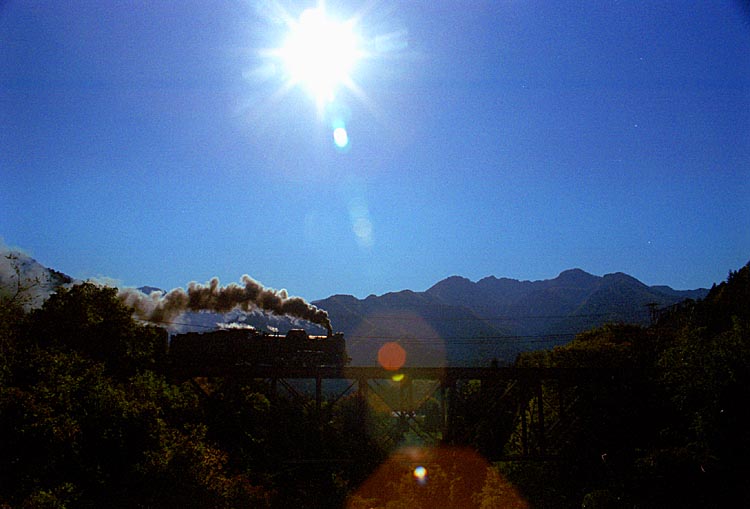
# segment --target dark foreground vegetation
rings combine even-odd
[[[557,430],[558,456],[554,461],[500,465],[510,479],[535,507],[638,508],[687,507],[750,507],[750,300],[750,264],[730,274],[727,281],[713,287],[707,297],[699,302],[688,300],[662,313],[650,328],[613,324],[581,334],[567,346],[523,355],[517,362],[525,366],[540,366],[614,368],[612,378],[594,385],[567,388],[545,387],[543,398],[559,398],[562,394],[566,413],[571,416],[565,429]]]
[[[307,406],[281,399],[271,407],[263,386],[241,385],[222,379],[179,382],[169,379],[163,348],[167,339],[165,330],[133,322],[130,311],[119,303],[114,290],[85,284],[55,293],[41,308],[26,315],[18,304],[6,299],[1,309],[0,412],[0,506],[11,507],[289,507],[322,507],[341,506],[351,484],[362,481],[384,457],[369,438],[351,427],[361,409],[355,402],[343,402],[323,427]]]
[[[376,409],[353,395],[320,412],[291,398],[271,401],[267,387],[222,379],[178,381],[168,377],[164,330],[136,323],[111,290],[85,284],[55,293],[40,309],[25,313],[17,292],[0,300],[0,507],[218,507],[332,507],[371,508],[614,507],[750,507],[750,266],[745,266],[713,289],[703,301],[688,302],[662,313],[651,327],[609,325],[581,334],[567,346],[521,355],[518,366],[613,368],[613,376],[596,384],[544,385],[540,397],[559,402],[567,417],[548,415],[547,459],[491,464],[488,460],[519,453],[519,425],[512,412],[496,411],[493,419],[474,425],[471,417],[493,407],[472,383],[461,387],[457,433],[451,437],[454,447],[390,456],[385,444],[396,442],[407,430],[387,430]],[[418,480],[406,466],[414,462],[429,464],[429,476]],[[531,450],[541,446],[533,430],[534,412],[528,411]]]

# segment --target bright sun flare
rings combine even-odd
[[[297,21],[290,23],[289,33],[283,45],[279,50],[279,54],[289,74],[292,84],[299,84],[306,88],[320,104],[332,101],[338,88],[342,85],[350,85],[351,81],[350,74],[361,55],[357,36],[354,31],[353,22],[338,22],[327,17],[322,7],[305,10]]]

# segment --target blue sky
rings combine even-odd
[[[350,73],[358,91],[343,87],[323,112],[303,87],[286,87],[282,68],[263,51],[281,45],[287,28],[273,13],[280,7],[293,19],[315,3],[229,1],[203,2],[9,1],[0,6],[0,234],[6,245],[22,248],[44,264],[79,278],[107,276],[127,285],[157,285],[168,289],[217,276],[226,284],[247,273],[266,285],[314,300],[339,292],[360,297],[408,288],[419,291],[450,275],[548,279],[573,266],[598,275],[622,270],[649,284],[665,284],[681,289],[712,285],[750,260],[750,13],[737,2],[585,2],[509,1],[327,2],[329,16],[357,20],[356,31],[369,53]],[[351,144],[339,151],[331,139],[334,118],[344,118]]]

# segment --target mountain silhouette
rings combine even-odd
[[[377,350],[388,341],[399,342],[407,352],[407,366],[488,365],[494,360],[510,364],[519,352],[550,347],[568,342],[578,333],[608,322],[622,322],[647,325],[653,317],[650,310],[671,307],[687,299],[698,300],[709,294],[707,289],[675,290],[667,286],[647,286],[632,276],[619,272],[598,277],[577,268],[564,271],[551,280],[526,281],[490,276],[475,282],[460,276],[448,277],[421,293],[407,290],[359,299],[349,295],[335,295],[312,303],[327,311],[335,330],[346,335],[348,351],[354,365],[377,365]],[[27,304],[35,308],[59,286],[74,283],[73,279],[55,270],[46,268],[23,253],[5,252],[0,260],[0,295],[11,296],[17,287],[19,274],[22,284],[29,287]],[[247,312],[237,311],[226,313],[186,312],[170,327],[174,332],[203,331],[234,323],[253,326],[259,329],[285,332],[291,328],[304,328],[315,334],[326,333],[321,327],[295,318],[273,315],[259,310]],[[159,289],[143,286],[145,292]]]
[[[315,302],[316,306],[327,310],[335,328],[347,334],[347,344],[354,363],[368,365],[376,362],[378,348],[386,341],[401,341],[408,353],[406,365],[487,365],[494,359],[506,363],[512,362],[518,353],[526,350],[550,347],[568,342],[575,334],[607,322],[623,322],[647,325],[651,318],[649,307],[664,308],[687,299],[700,299],[708,293],[706,289],[679,291],[666,286],[648,286],[631,276],[620,272],[597,277],[578,268],[561,272],[554,280],[526,281],[490,276],[475,282],[461,276],[450,276],[423,292],[403,291],[360,299],[347,295],[337,295]]]

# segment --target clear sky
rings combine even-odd
[[[750,260],[750,14],[739,1],[681,2],[476,0],[327,2],[325,9],[330,19],[351,20],[360,55],[331,101],[315,99],[279,56],[293,21],[314,4],[272,1],[10,1],[0,2],[0,236],[6,245],[22,248],[45,265],[79,278],[107,276],[129,286],[154,285],[168,289],[217,276],[226,284],[246,273],[267,285],[313,300],[340,292],[360,297],[408,288],[419,291],[450,275],[548,279],[573,266],[598,275],[622,270],[649,284],[666,284],[679,289],[709,286]],[[345,124],[349,145],[338,149],[331,134],[339,121]]]

